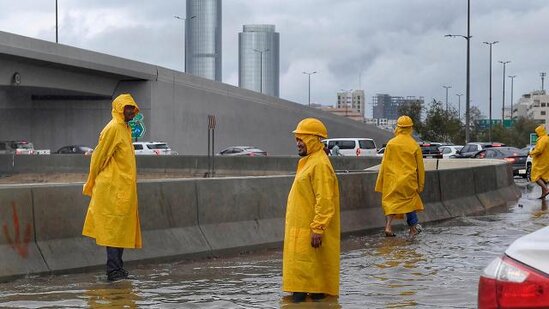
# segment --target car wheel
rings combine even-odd
[[[530,163],[528,164],[527,165],[526,169],[525,178],[529,181],[531,181],[531,163]]]

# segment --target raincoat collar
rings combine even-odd
[[[133,98],[130,94],[121,94],[114,99],[112,103],[112,109],[111,113],[114,120],[119,123],[125,123],[124,116],[124,107],[129,105],[131,106],[135,106],[136,110],[136,115],[140,110],[138,106]]]
[[[539,125],[535,130],[535,131],[539,138],[540,137],[547,135],[547,133],[544,125]]]

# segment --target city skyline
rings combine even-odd
[[[445,34],[466,34],[466,1],[441,2],[436,0],[426,0],[419,3],[397,1],[351,0],[334,3],[328,0],[304,1],[254,1],[233,0],[223,2],[222,40],[223,52],[223,82],[238,87],[238,34],[243,24],[274,24],[281,36],[280,49],[280,98],[307,105],[307,77],[301,72],[318,71],[311,79],[311,102],[334,106],[337,99],[335,93],[340,89],[364,89],[367,97],[366,115],[371,116],[372,111],[370,98],[377,93],[408,96],[423,96],[428,104],[433,98],[445,102],[444,85],[452,86],[449,95],[451,107],[457,105],[456,94],[465,92],[465,40],[444,38]],[[60,0],[59,5],[59,43],[183,71],[183,29],[180,21],[174,19],[173,15],[185,16],[185,3],[181,1],[163,1],[162,6],[149,1],[86,1],[71,2]],[[502,1],[488,0],[471,4],[471,90],[472,106],[478,106],[484,114],[488,115],[489,50],[483,41],[500,41],[493,48],[493,118],[500,118],[502,99],[502,69],[499,60],[511,60],[506,69],[506,75],[516,75],[514,82],[515,103],[522,94],[541,88],[540,72],[549,72],[548,42],[544,31],[549,25],[549,3],[542,0],[523,1],[517,0]],[[55,42],[55,1],[26,1],[11,2],[0,0],[0,30]],[[510,105],[510,86],[508,82],[506,89],[506,108]]]

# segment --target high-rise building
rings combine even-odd
[[[337,93],[337,103],[336,108],[340,109],[357,112],[364,117],[365,107],[365,99],[364,90],[350,90],[348,91],[342,91]]]
[[[418,102],[422,105],[424,104],[424,100],[422,96],[418,98],[411,96],[405,98],[400,96],[391,96],[388,94],[377,94],[372,98],[373,110],[373,118],[394,120],[398,118],[399,114],[398,110],[400,106],[414,102]]]
[[[221,0],[187,0],[186,5],[186,54],[186,71],[190,74],[218,81],[222,81],[222,35],[222,5]]]
[[[275,25],[243,25],[243,32],[239,33],[239,87],[245,88],[273,96],[279,97],[279,33],[275,32]]]

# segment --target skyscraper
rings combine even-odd
[[[275,25],[243,25],[243,32],[239,33],[239,87],[245,88],[273,96],[279,97],[279,33],[275,32]]]
[[[221,0],[187,0],[186,5],[186,33],[187,37],[186,42],[186,71],[190,74],[218,81],[222,81],[222,47],[221,43],[222,25],[222,5]]]

